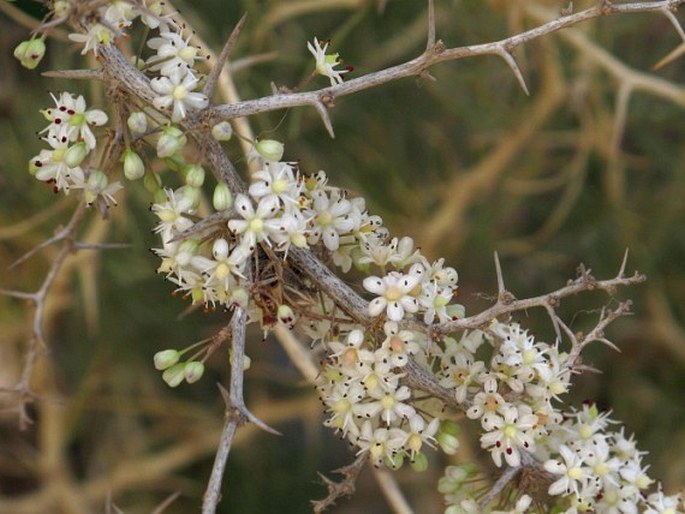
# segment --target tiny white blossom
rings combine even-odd
[[[418,311],[418,302],[410,293],[418,283],[418,279],[410,275],[406,275],[396,272],[393,272],[381,278],[374,276],[368,277],[363,281],[363,285],[366,290],[375,294],[380,295],[369,303],[369,314],[372,316],[378,316],[385,310],[390,321],[399,321],[403,319],[406,311],[412,313]]]
[[[155,78],[150,81],[150,86],[159,96],[153,99],[153,105],[159,109],[167,109],[172,106],[171,121],[177,122],[185,118],[189,110],[199,110],[207,107],[209,100],[206,95],[193,91],[200,80],[189,73],[184,76],[177,74],[173,74],[169,77],[165,76]]]
[[[342,83],[343,79],[342,75],[350,71],[350,69],[336,70],[334,68],[341,63],[338,53],[326,55],[326,51],[330,42],[326,42],[322,47],[318,39],[314,38],[313,44],[309,42],[306,44],[309,50],[315,58],[315,72],[329,78],[332,86]]]

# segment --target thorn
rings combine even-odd
[[[435,9],[435,5],[434,0],[428,0],[428,26],[427,45],[426,49],[428,50],[432,49],[435,45],[436,41],[436,32]]]
[[[685,42],[685,32],[680,24],[680,23],[674,13],[669,8],[663,8],[660,12],[669,19],[669,20],[674,27],[681,39]]]
[[[314,105],[321,118],[324,125],[333,140],[335,136],[331,121],[326,107],[322,101],[317,101]]]
[[[494,256],[496,271],[497,280],[498,288],[498,301],[500,300],[506,291],[506,288],[504,283],[503,276],[499,259],[497,252],[494,252]]]
[[[672,62],[684,54],[685,54],[685,43],[681,43],[680,45],[659,61],[653,66],[652,70],[656,70],[661,68]]]
[[[503,58],[514,74],[520,86],[526,95],[530,97],[530,93],[526,84],[525,80],[519,67],[515,59],[511,53],[507,49],[502,48],[498,53]]]
[[[627,248],[626,248],[621,266],[618,274],[617,277],[620,278],[624,276],[627,263],[627,261],[629,253],[629,249]]]

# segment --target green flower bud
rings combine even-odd
[[[14,51],[14,57],[18,59],[22,65],[28,69],[35,69],[42,59],[45,54],[46,49],[44,41],[41,38],[24,41],[17,46]]]
[[[163,192],[162,187],[162,183],[161,178],[156,172],[150,172],[145,174],[143,181],[143,184],[146,190],[151,193],[154,194],[159,191]],[[163,203],[162,201],[157,203]]]
[[[139,135],[144,134],[147,130],[148,126],[147,115],[143,112],[134,112],[129,115],[127,121],[127,125],[131,132],[135,135]]]
[[[181,130],[174,126],[170,126],[163,129],[163,131],[159,138],[157,145],[157,153],[160,158],[170,157],[171,156],[182,149],[187,144],[187,138]]]
[[[436,438],[439,445],[445,454],[450,455],[456,454],[460,444],[458,439],[456,436],[446,433],[439,433]]]
[[[458,423],[452,420],[446,419],[441,421],[439,429],[439,433],[446,433],[455,436],[459,436],[461,429]]]
[[[185,160],[182,155],[176,153],[171,156],[164,159],[165,164],[169,169],[173,171],[180,172],[187,166]]]
[[[250,368],[251,364],[251,359],[248,355],[243,355],[243,371],[246,371]],[[229,363],[232,365],[234,361],[233,354],[231,351],[229,354]]]
[[[61,17],[65,16],[69,13],[71,6],[69,0],[56,0],[53,4],[53,11],[56,17]]]
[[[446,306],[446,311],[447,315],[454,319],[460,319],[465,317],[465,306],[460,304],[454,304]]]
[[[199,188],[203,185],[205,177],[205,170],[199,165],[189,165],[185,167],[185,181],[188,186],[195,188]]]
[[[248,304],[249,300],[249,296],[247,292],[244,288],[235,288],[231,293],[230,300],[231,306],[239,308],[246,308]]]
[[[212,136],[218,141],[227,141],[231,139],[233,131],[231,124],[227,121],[223,121],[216,124],[212,127]]]
[[[412,470],[416,472],[425,472],[428,468],[429,462],[427,456],[422,452],[417,452],[414,456],[410,463]]]
[[[386,456],[384,459],[384,463],[386,467],[394,471],[399,470],[403,466],[404,462],[404,455],[399,453],[392,456]]]
[[[157,203],[162,204],[167,202],[168,200],[167,196],[164,190],[163,189],[159,189],[153,192],[153,199],[154,203]]]
[[[137,180],[141,178],[145,175],[145,166],[140,156],[128,147],[124,152],[122,159],[124,172],[125,177],[129,180]]]
[[[295,315],[292,309],[287,305],[283,304],[278,307],[277,314],[278,321],[287,326],[291,328],[294,323],[295,319]]]
[[[183,186],[176,191],[176,195],[179,197],[183,197],[191,202],[192,208],[197,208],[199,205],[201,197],[201,189],[197,188],[186,185],[187,186]]]
[[[229,209],[233,206],[233,199],[232,194],[227,184],[223,182],[219,182],[215,188],[213,196],[213,206],[216,211],[221,211]]]
[[[261,140],[255,143],[254,147],[258,154],[262,156],[265,160],[272,161],[280,161],[284,152],[284,144],[275,140],[264,139],[266,140]]]
[[[180,358],[180,353],[176,350],[172,349],[168,349],[156,353],[154,356],[154,365],[157,370],[165,370],[169,368],[178,362]]]
[[[79,166],[83,161],[88,154],[89,150],[85,142],[80,142],[73,145],[66,150],[63,157],[63,161],[68,167],[73,168]]]
[[[204,372],[205,368],[204,364],[202,362],[194,361],[190,361],[185,364],[184,371],[184,376],[187,382],[191,384],[198,381],[202,376]]]
[[[185,363],[178,363],[165,370],[162,375],[162,379],[171,387],[177,387],[185,378]]]

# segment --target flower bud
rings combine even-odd
[[[182,149],[187,142],[187,138],[181,130],[173,126],[165,127],[157,143],[157,153],[160,158],[170,157],[171,156]]]
[[[429,464],[427,456],[422,452],[417,452],[414,456],[410,463],[412,470],[416,472],[423,472],[427,470]]]
[[[394,471],[399,470],[403,466],[404,462],[404,455],[399,453],[391,456],[386,456],[384,459],[384,463],[386,467]]]
[[[73,168],[79,166],[83,161],[89,152],[89,148],[85,142],[80,142],[73,145],[66,150],[63,156],[63,161],[69,168]]]
[[[446,433],[439,433],[436,438],[439,445],[445,454],[450,455],[456,454],[460,444],[458,438],[454,435]]]
[[[191,384],[198,381],[202,376],[204,372],[205,367],[202,362],[194,361],[190,361],[185,364],[184,371],[184,376],[187,382]]]
[[[162,183],[160,176],[156,173],[150,172],[145,174],[143,181],[143,184],[146,190],[151,193],[154,194],[161,190],[163,194]],[[166,202],[166,198],[165,200],[156,203],[162,203]]]
[[[243,371],[246,371],[250,368],[251,364],[251,359],[248,355],[243,355]],[[229,354],[229,363],[232,365],[234,361],[233,354],[231,351]]]
[[[23,66],[28,69],[35,69],[42,59],[45,53],[46,49],[44,41],[41,38],[24,41],[17,46],[14,51],[14,57],[18,59]]]
[[[124,172],[125,177],[129,180],[137,180],[141,178],[145,175],[145,166],[140,156],[128,147],[124,152],[122,159]]]
[[[135,135],[139,135],[144,134],[147,130],[148,126],[147,117],[144,112],[132,112],[129,116],[127,120],[127,125],[131,132]]]
[[[215,140],[220,141],[227,141],[231,139],[233,131],[231,124],[227,121],[223,121],[214,125],[211,132]]]
[[[168,349],[156,353],[154,356],[154,365],[157,370],[165,370],[169,368],[178,362],[180,357],[180,353],[176,350],[172,349]]]
[[[255,142],[254,147],[258,154],[268,161],[280,161],[284,152],[284,145],[280,141],[266,139]]]
[[[52,7],[55,17],[58,18],[65,16],[69,13],[71,6],[69,0],[55,0]]]
[[[236,288],[231,292],[230,299],[230,304],[234,307],[243,309],[247,307],[249,300],[249,296],[247,292],[244,288]]]
[[[185,160],[182,155],[176,153],[171,156],[164,159],[165,165],[171,170],[177,172],[181,171],[187,166]]]
[[[176,190],[176,194],[179,201],[187,200],[191,205],[191,209],[194,209],[198,207],[200,202],[201,196],[201,190],[197,188],[186,185]]]
[[[185,176],[185,181],[188,186],[195,188],[199,188],[203,185],[205,177],[205,170],[199,165],[189,165],[184,168]]]
[[[157,203],[162,204],[168,201],[168,198],[166,192],[162,189],[161,188],[153,192],[153,203]]]
[[[215,188],[213,195],[213,206],[216,211],[221,211],[229,209],[233,206],[233,199],[232,194],[227,184],[223,182],[219,182]]]
[[[185,363],[177,363],[164,371],[162,375],[162,379],[171,387],[177,387],[185,378]]]
[[[295,319],[295,315],[292,309],[287,305],[283,304],[278,307],[277,314],[278,321],[287,326],[291,328],[294,323]]]

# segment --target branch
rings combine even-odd
[[[334,470],[335,473],[343,474],[344,479],[339,482],[335,482],[319,472],[319,475],[328,488],[328,495],[324,499],[316,501],[312,501],[314,513],[317,514],[323,513],[327,508],[335,504],[335,501],[342,496],[349,496],[355,493],[355,482],[360,472],[368,461],[368,457],[366,453],[362,453],[350,464],[341,468]]]
[[[483,55],[495,55],[503,57],[514,73],[523,90],[528,90],[511,53],[513,49],[530,41],[595,18],[612,14],[650,12],[660,12],[677,9],[685,0],[662,0],[653,2],[642,2],[623,4],[609,4],[605,6],[597,6],[547,22],[528,31],[495,42],[447,49],[442,42],[438,41],[417,58],[402,64],[356,78],[337,85],[309,92],[277,94],[253,100],[218,106],[210,108],[208,116],[213,119],[228,119],[294,107],[315,106],[319,103],[330,104],[337,98],[382,85],[402,78],[421,75],[428,68],[438,63]]]

